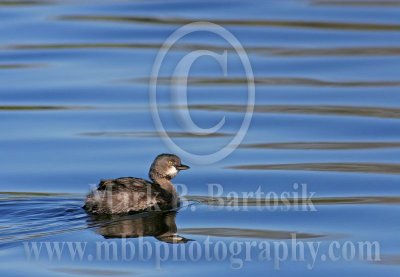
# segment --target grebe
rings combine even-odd
[[[179,197],[174,186],[171,181],[178,173],[181,170],[188,170],[190,167],[181,163],[181,159],[177,156],[172,154],[161,154],[156,157],[151,166],[149,172],[150,181],[139,178],[129,177],[124,177],[115,179],[101,180],[97,188],[89,193],[87,197],[83,208],[89,212],[95,214],[123,214],[137,212],[147,210],[159,210],[172,209],[179,206]]]

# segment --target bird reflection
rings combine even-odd
[[[112,215],[89,215],[89,226],[95,228],[96,232],[106,238],[135,238],[139,237],[152,236],[160,241],[168,243],[185,243],[191,240],[180,236],[177,234],[176,217],[176,212],[151,212],[145,213],[124,216]]]

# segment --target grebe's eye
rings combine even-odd
[[[168,163],[169,165],[173,165],[173,161],[169,160]]]

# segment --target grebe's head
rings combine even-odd
[[[155,159],[150,167],[149,176],[151,180],[156,181],[157,179],[164,178],[169,180],[173,178],[177,175],[180,170],[186,170],[190,168],[190,167],[181,163],[181,159],[177,156],[172,154],[159,154]]]

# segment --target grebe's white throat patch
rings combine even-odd
[[[175,166],[170,166],[166,173],[166,175],[167,175],[171,177],[175,177],[177,175],[178,171]]]

